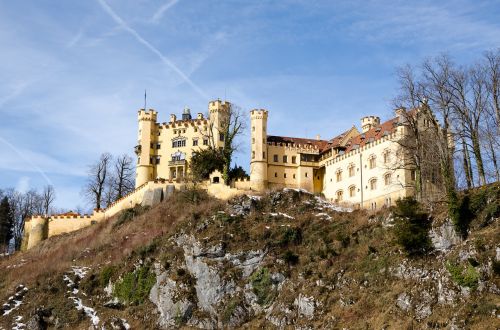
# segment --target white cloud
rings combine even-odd
[[[158,23],[163,17],[167,11],[177,3],[178,3],[178,0],[169,0],[158,9],[153,15],[151,19],[151,22],[156,23]]]

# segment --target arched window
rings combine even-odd
[[[369,169],[372,169],[376,167],[376,157],[375,155],[371,155],[369,158]]]
[[[336,181],[339,182],[342,180],[342,170],[340,169],[339,168],[336,172]]]
[[[386,173],[384,176],[384,182],[386,186],[391,184],[392,177],[391,173]]]
[[[385,150],[383,154],[383,158],[384,164],[388,164],[390,161],[390,157],[391,155],[390,150]]]
[[[340,190],[336,192],[337,202],[341,202],[343,199],[343,190]]]
[[[350,165],[349,163],[348,170],[349,177],[353,177],[355,174],[355,165],[351,163]]]
[[[349,197],[355,197],[356,193],[356,187],[353,185],[349,187]]]
[[[371,180],[370,178],[369,184],[370,190],[375,190],[377,187],[377,180],[376,178],[372,178]]]

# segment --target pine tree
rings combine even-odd
[[[7,197],[4,197],[0,203],[0,250],[8,251],[9,243],[13,236],[14,219],[10,205]]]

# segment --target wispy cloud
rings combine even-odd
[[[29,168],[23,170],[31,170],[37,172],[45,179],[48,184],[52,184],[51,180],[50,179],[41,168],[30,159],[30,157],[26,156],[27,152],[22,152],[8,141],[1,137],[0,138],[0,142],[5,145],[15,153],[24,163],[28,164]],[[2,159],[6,161],[6,160],[10,159],[12,162],[12,157],[2,157]],[[12,169],[13,165],[7,165],[6,168],[8,169]],[[2,163],[4,162],[0,162],[0,167],[2,167]]]
[[[151,43],[146,40],[134,29],[129,26],[104,0],[97,0],[101,6],[111,17],[114,21],[118,24],[126,31],[132,35],[136,40],[142,44],[153,53],[159,57],[161,61],[182,78],[200,97],[204,99],[208,99],[208,95],[199,87],[182,71],[169,59],[165,56],[155,47]]]
[[[169,1],[168,1],[159,8],[154,14],[151,19],[151,22],[156,23],[158,23],[163,17],[166,12],[180,0],[171,0]]]

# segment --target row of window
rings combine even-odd
[[[368,183],[367,189],[371,190],[375,190],[377,189],[378,179],[376,178],[371,178]],[[348,189],[348,193],[350,198],[355,197],[357,192],[360,190],[355,186],[357,185],[351,185]],[[384,182],[385,186],[391,185],[392,183],[392,174],[387,172],[384,176]],[[336,197],[338,202],[342,201],[343,199],[344,193],[342,189],[341,189],[336,192]]]

